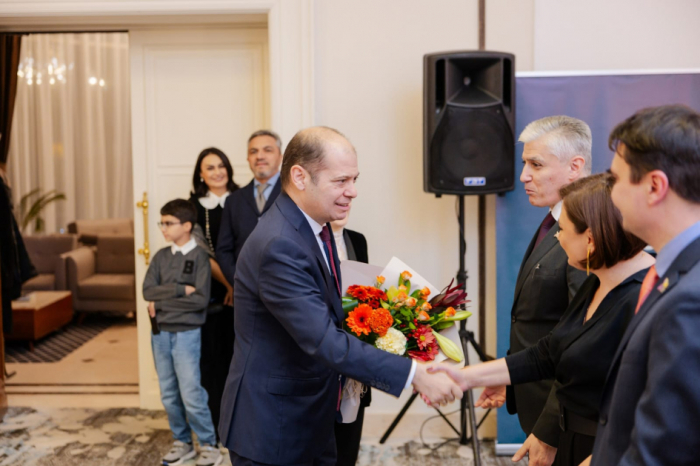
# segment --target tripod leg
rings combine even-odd
[[[384,444],[385,442],[391,434],[407,411],[418,395],[418,393],[414,393],[407,402],[392,423],[386,431],[380,440],[379,444]]]
[[[461,429],[460,444],[465,445],[467,444],[466,426],[467,422],[467,416],[468,414],[471,434],[471,438],[474,457],[474,466],[481,466],[480,449],[480,445],[477,433],[478,428],[475,415],[473,393],[471,389],[465,391],[465,396],[461,399],[462,404],[461,417]],[[466,322],[462,321],[460,324],[460,329],[459,333],[464,355],[466,365],[469,365],[468,348],[470,340],[469,332],[466,329]]]

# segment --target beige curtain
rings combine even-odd
[[[132,187],[128,33],[86,33],[82,34],[33,34],[23,38],[18,77],[18,85],[7,170],[12,185],[15,204],[25,194],[36,188],[46,191],[53,189],[65,193],[67,199],[50,204],[43,213],[47,232],[59,231],[76,219],[132,217]]]

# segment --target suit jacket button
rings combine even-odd
[[[514,316],[512,316],[511,321],[511,323],[515,323],[516,321],[516,317]]]
[[[607,418],[605,417],[601,417],[599,421],[601,425],[605,426],[607,423]]]

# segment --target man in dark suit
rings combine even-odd
[[[237,260],[242,248],[248,237],[256,226],[260,218],[272,205],[280,192],[279,171],[282,159],[281,140],[277,134],[268,130],[258,130],[249,137],[247,159],[254,178],[249,184],[230,195],[225,204],[217,245],[216,254],[217,260],[228,283],[233,284]]]
[[[560,188],[582,177],[589,175],[591,171],[591,133],[587,124],[580,120],[565,116],[553,116],[534,121],[525,128],[518,141],[525,143],[522,158],[524,164],[520,178],[532,205],[549,208],[549,212],[534,235],[525,254],[518,274],[511,313],[510,354],[522,351],[534,345],[554,328],[585,277],[584,273],[569,265],[567,257],[555,236],[559,228],[558,221],[561,210]],[[558,439],[537,439],[531,432],[544,407],[552,388],[552,380],[507,387],[506,396],[508,413],[517,413],[521,427],[528,436],[524,446],[529,453],[530,461],[533,466],[548,466],[554,461]],[[485,389],[483,396],[489,396],[489,389]]]
[[[684,106],[664,106],[641,110],[617,126],[612,132],[609,140],[615,154],[610,171],[613,184],[612,199],[622,215],[624,228],[647,242],[658,252],[656,266],[651,268],[643,283],[636,313],[624,335],[610,369],[601,402],[599,422],[592,459],[592,465],[668,465],[679,466],[699,464],[700,420],[700,226],[700,114]]]
[[[345,217],[356,192],[357,157],[351,144],[336,131],[328,128],[310,128],[295,135],[285,152],[281,174],[283,192],[250,236],[239,257],[234,287],[235,327],[237,335],[234,354],[222,404],[219,432],[234,466],[264,464],[335,465],[336,450],[333,428],[339,403],[341,374],[396,396],[411,384],[433,402],[442,403],[463,396],[450,377],[437,378],[427,373],[426,365],[376,349],[345,332],[341,325],[345,316],[341,305],[340,264],[328,222]]]

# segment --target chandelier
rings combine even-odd
[[[74,64],[59,63],[58,59],[54,57],[44,64],[39,64],[31,57],[25,57],[20,63],[18,68],[17,75],[20,79],[24,79],[29,86],[40,85],[47,79],[49,84],[53,86],[58,83],[66,84],[67,80],[67,76],[74,68]],[[104,79],[94,76],[88,77],[88,84],[92,86],[98,85],[103,88],[106,84]]]

